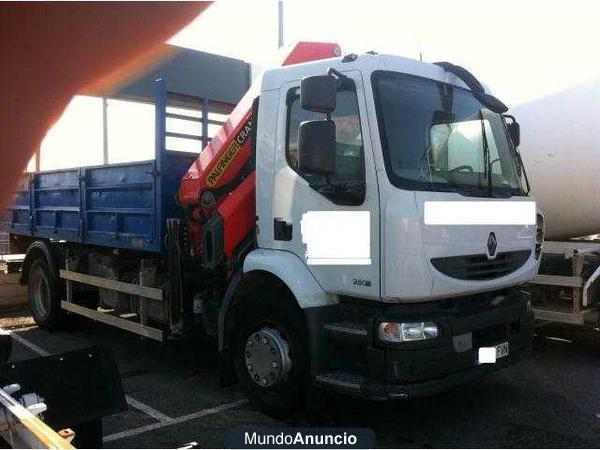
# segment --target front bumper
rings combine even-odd
[[[387,307],[354,299],[348,299],[342,307],[341,318],[333,327],[330,322],[324,325],[324,344],[318,360],[313,360],[314,378],[317,385],[362,397],[376,399],[406,398],[429,395],[469,381],[508,366],[525,358],[530,354],[533,331],[533,314],[528,305],[529,297],[526,292],[515,288],[506,290],[473,296],[414,305],[399,305]],[[439,338],[425,341],[392,344],[380,341],[375,334],[380,321],[434,321],[441,327]],[[478,349],[503,343],[509,342],[509,355],[492,364],[478,364]]]
[[[449,389],[457,385],[466,383],[511,365],[528,357],[531,352],[531,344],[492,364],[479,365],[463,371],[452,373],[442,378],[419,383],[405,384],[397,384],[364,377],[341,371],[333,374],[318,375],[315,380],[316,384],[327,389],[342,391],[349,395],[372,400],[383,400],[404,399],[432,395]]]

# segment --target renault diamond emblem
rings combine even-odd
[[[494,233],[492,231],[489,235],[487,242],[487,246],[488,254],[489,258],[493,258],[495,255],[497,247],[497,241]]]

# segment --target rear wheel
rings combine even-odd
[[[55,329],[61,324],[64,314],[60,307],[60,300],[58,294],[55,280],[49,269],[48,265],[44,257],[40,257],[33,262],[29,270],[28,285],[28,292],[29,300],[32,316],[37,325],[42,328],[50,330]]]
[[[274,292],[265,294],[261,299],[251,299],[242,314],[242,323],[235,339],[234,352],[234,364],[237,376],[245,393],[253,404],[265,413],[277,416],[292,411],[300,406],[302,395],[308,384],[308,369],[307,336],[305,321],[301,310],[285,293]]]

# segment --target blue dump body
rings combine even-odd
[[[155,160],[68,169],[25,174],[11,206],[6,210],[3,228],[11,234],[22,235],[118,248],[156,252],[164,252],[166,218],[181,217],[183,211],[177,206],[176,197],[180,181],[198,154],[166,150],[166,137],[171,135],[182,139],[184,135],[166,132],[166,118],[172,116],[181,120],[181,114],[169,114],[166,109],[168,93],[160,82],[156,100],[156,139]],[[209,139],[204,135],[187,135],[188,139],[200,140],[204,145]],[[200,119],[190,116],[190,121],[198,122],[199,128],[207,126]],[[202,118],[208,117],[204,108]]]
[[[179,185],[179,179],[187,170],[193,157],[179,155],[170,155],[160,164],[155,160],[141,162],[43,172],[27,175],[8,214],[8,232],[15,234],[120,248],[160,252],[164,250],[163,241],[165,221],[167,217],[176,217],[180,215],[176,210],[175,198]]]

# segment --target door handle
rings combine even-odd
[[[293,225],[287,222],[281,218],[274,218],[274,239],[281,241],[291,241],[293,234]]]

